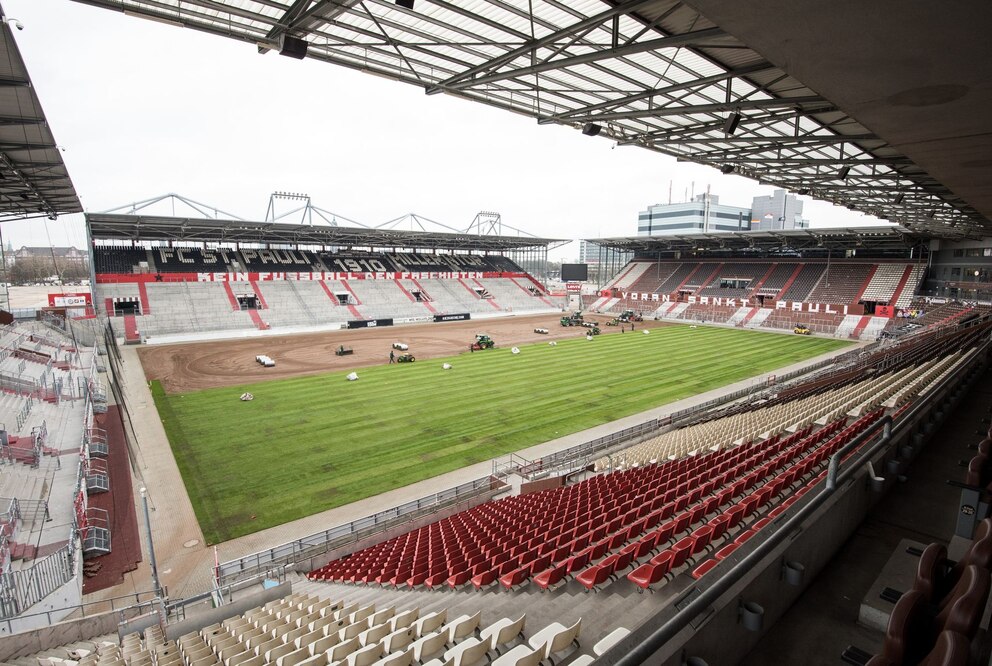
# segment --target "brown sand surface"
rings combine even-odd
[[[502,347],[584,336],[586,329],[579,327],[561,327],[557,313],[458,322],[433,323],[279,336],[275,335],[240,339],[143,346],[138,351],[147,379],[160,380],[167,392],[174,393],[330,372],[343,371],[387,363],[392,342],[405,342],[418,361],[467,353],[476,333],[487,333]],[[620,334],[620,328],[604,325],[613,318],[603,315],[587,315],[586,320],[599,320],[602,334]],[[270,356],[276,363],[275,367],[265,368],[254,360],[261,353]],[[663,322],[645,321],[636,323],[636,330],[669,325]],[[354,354],[340,357],[334,354],[339,345],[354,349]],[[534,328],[545,328],[550,332],[546,335],[535,333]],[[630,323],[624,327],[630,334]]]

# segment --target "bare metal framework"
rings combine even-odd
[[[62,214],[82,212],[81,206],[61,155],[63,148],[57,144],[49,127],[40,102],[13,36],[11,24],[19,25],[14,19],[8,18],[0,6],[0,222],[41,217],[53,219]]]
[[[976,235],[992,223],[905,156],[842,111],[680,0],[415,0],[412,11],[390,0],[75,0],[87,4],[252,43],[262,52],[282,49],[288,38],[307,41],[307,57],[421,86],[428,93],[446,93],[609,138],[623,145],[638,146],[743,175],[946,237]]]

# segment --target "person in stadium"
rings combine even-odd
[[[395,358],[394,351],[390,349],[389,358],[389,363],[391,364],[395,363]]]

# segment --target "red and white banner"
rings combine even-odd
[[[92,304],[91,293],[50,293],[48,296],[48,303],[50,307],[84,307]]]
[[[674,301],[703,305],[738,307],[753,307],[757,305],[746,298],[729,298],[709,296],[688,296],[684,300],[674,299],[668,294],[660,294],[652,292],[619,292],[622,299],[630,301],[666,303]],[[855,305],[824,303],[817,303],[801,301],[773,301],[766,299],[761,307],[794,312],[854,315],[864,315],[864,308],[861,304]]]
[[[581,293],[581,283],[577,282],[569,282],[565,284],[566,292],[571,293]]]
[[[527,278],[527,273],[502,272],[375,272],[367,273],[345,272],[242,272],[127,274],[96,274],[97,283],[143,283],[166,282],[194,282],[309,281],[354,280],[403,280],[407,279],[426,280],[493,279],[494,278]]]

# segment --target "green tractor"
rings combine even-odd
[[[475,342],[470,347],[471,351],[478,350],[491,349],[495,347],[496,345],[493,339],[489,336],[485,334],[477,334]]]
[[[416,360],[414,355],[410,353],[406,353],[398,356],[396,361],[399,363],[412,363]]]
[[[572,321],[571,317],[561,317],[560,321],[560,325],[563,327],[570,327],[574,325],[573,321]]]

